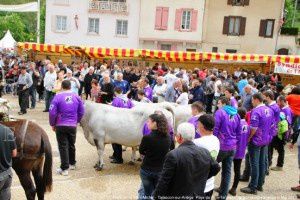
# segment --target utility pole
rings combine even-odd
[[[37,15],[37,43],[40,43],[40,16],[41,4],[40,0],[38,0],[38,4]]]
[[[292,23],[292,27],[294,27],[296,15],[297,10],[298,0],[295,0],[294,10],[293,15]]]

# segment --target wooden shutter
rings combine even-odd
[[[168,22],[169,12],[169,8],[166,7],[162,9],[162,16],[161,29],[163,30],[167,30],[168,28]]]
[[[249,5],[249,1],[251,0],[244,0],[243,4],[244,6],[248,6]]]
[[[262,20],[260,21],[259,36],[261,37],[265,37],[267,22],[267,20]]]
[[[71,18],[72,20],[72,16],[67,16],[67,17],[66,21],[67,19],[66,24],[66,32],[71,32],[72,25],[71,22],[72,24]]]
[[[245,17],[241,17],[240,20],[240,26],[239,35],[245,35],[246,22],[246,18]]]
[[[160,30],[162,26],[162,14],[163,8],[161,7],[157,7],[156,10],[155,24],[155,28],[156,30]]]
[[[181,28],[181,23],[182,13],[182,9],[176,9],[175,20],[175,30],[179,31]]]
[[[197,10],[192,10],[191,15],[192,13],[191,22],[191,31],[193,31],[193,32],[197,30],[197,26],[198,12]]]
[[[229,19],[231,19],[227,16],[224,17],[223,28],[223,34],[224,34],[228,35],[229,29]]]
[[[233,4],[233,0],[227,0],[227,4],[230,5],[232,5]]]

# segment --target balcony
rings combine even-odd
[[[111,0],[103,1],[90,0],[89,3],[89,12],[107,13],[127,14],[128,14],[128,4],[125,2],[116,2]]]

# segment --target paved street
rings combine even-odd
[[[22,117],[35,121],[45,129],[49,136],[52,146],[54,160],[53,169],[53,180],[54,178],[53,192],[46,195],[46,199],[57,200],[80,200],[119,199],[136,199],[138,189],[140,184],[139,171],[140,165],[139,163],[134,166],[127,164],[130,159],[130,155],[131,151],[127,150],[124,154],[125,161],[124,165],[111,165],[108,158],[112,153],[112,148],[108,144],[105,150],[105,166],[104,170],[100,172],[96,172],[93,167],[97,159],[96,149],[87,142],[80,127],[78,129],[76,146],[77,148],[77,171],[71,171],[68,177],[59,176],[55,174],[56,167],[59,167],[59,159],[55,135],[48,124],[48,115],[42,112],[44,105],[38,102],[37,109],[33,110],[29,110],[28,114]],[[239,192],[237,197],[229,199],[285,199],[289,200],[295,198],[296,193],[290,191],[290,186],[295,186],[298,182],[298,175],[296,151],[292,151],[286,150],[286,161],[283,172],[272,172],[266,179],[266,183],[264,187],[264,192],[260,193],[256,196],[247,196],[243,195]],[[26,198],[23,190],[19,183],[17,176],[14,176],[12,191],[12,200],[22,200]],[[10,102],[12,106],[12,115],[17,117],[18,108],[17,101],[17,97],[5,96]],[[219,184],[220,175],[217,177]],[[243,182],[240,186],[246,186]]]

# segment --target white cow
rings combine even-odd
[[[129,147],[135,147],[139,146],[142,138],[143,137],[142,130],[145,123],[148,119],[150,115],[154,113],[157,110],[161,110],[166,116],[169,122],[173,123],[173,117],[171,113],[164,109],[159,108],[155,109],[148,107],[139,107],[130,109],[116,108],[109,105],[99,104],[93,102],[87,101],[85,103],[85,114],[81,121],[81,125],[83,129],[84,134],[89,143],[96,146],[97,148],[99,159],[95,166],[96,169],[99,170],[103,169],[104,162],[103,161],[103,157],[105,144],[114,143],[120,144]],[[135,148],[133,154],[130,161],[135,162]]]
[[[152,104],[147,103],[143,103],[135,101],[134,100],[134,104],[136,108],[143,107],[151,107],[154,109],[158,109],[160,108],[165,109],[171,112],[174,116],[174,121],[175,119],[174,126],[174,131],[176,131],[179,124],[186,122],[192,117],[192,114],[191,105],[179,105],[175,103],[166,102],[158,103],[150,103]]]

